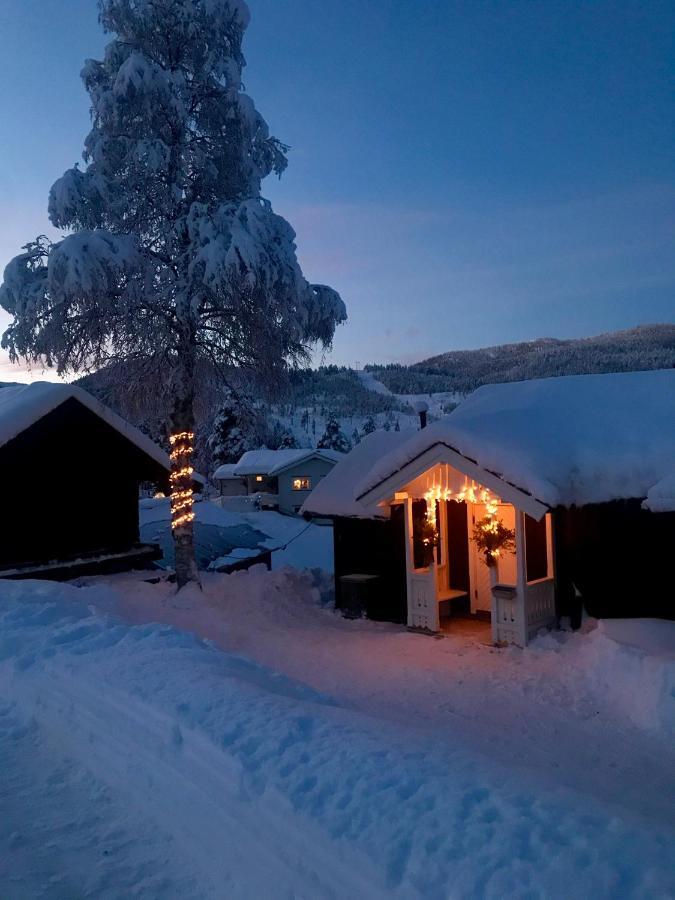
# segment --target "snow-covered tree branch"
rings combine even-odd
[[[51,223],[70,232],[54,244],[40,236],[7,266],[0,292],[0,304],[14,317],[2,340],[11,357],[44,362],[61,373],[89,371],[117,359],[146,358],[168,367],[175,395],[172,428],[178,433],[194,432],[194,377],[198,360],[207,358],[218,372],[232,366],[249,366],[268,379],[289,361],[303,359],[314,341],[330,345],[336,325],[346,318],[345,307],[335,290],[306,282],[296,258],[294,231],[261,195],[261,180],[286,168],[285,146],[272,136],[252,100],[241,90],[242,38],[250,16],[244,0],[100,0],[100,17],[104,29],[113,35],[101,61],[87,60],[81,74],[92,103],[92,128],[84,143],[84,168],[74,166],[53,185],[48,201]],[[194,577],[191,519],[183,517],[176,534],[178,583]],[[183,458],[180,472],[190,468]],[[179,488],[186,491],[186,475]]]

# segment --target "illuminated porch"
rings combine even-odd
[[[540,628],[550,626],[555,618],[555,607],[552,524],[550,511],[537,519],[520,509],[514,491],[505,485],[509,500],[448,463],[440,462],[403,484],[386,503],[391,507],[401,504],[404,509],[408,614],[408,628],[433,633],[462,629],[461,618],[475,621],[476,634],[482,632],[478,620],[490,620],[492,642],[525,645]]]

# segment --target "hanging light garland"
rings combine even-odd
[[[193,503],[192,477],[194,470],[189,463],[194,450],[194,433],[189,431],[183,431],[170,436],[172,471],[170,477],[171,526],[173,530],[186,525],[194,520]]]
[[[473,539],[484,553],[488,567],[495,566],[502,551],[515,549],[515,533],[504,526],[498,516],[499,499],[486,488],[477,485],[473,482],[466,482],[460,490],[454,493],[450,488],[434,485],[425,492],[424,497],[426,504],[425,525],[423,543],[428,546],[437,546],[440,536],[437,514],[437,503],[443,500],[449,500],[485,505],[486,515],[475,524]]]

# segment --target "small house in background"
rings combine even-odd
[[[0,577],[70,577],[87,572],[121,570],[148,563],[159,555],[157,546],[139,543],[139,486],[150,483],[167,492],[170,458],[153,441],[85,391],[70,384],[38,383],[0,387],[0,471],[3,475],[3,505],[5,522],[0,543]]]
[[[218,485],[220,496],[224,497],[239,496],[244,495],[248,493],[247,487],[248,485],[247,478],[235,474],[236,464],[223,464],[216,469],[213,476]]]
[[[244,453],[239,461],[230,469],[232,476],[245,479],[246,493],[251,495],[260,493],[270,495],[267,505],[275,506],[282,512],[289,514],[296,514],[314,489],[344,455],[333,450],[307,448],[301,449],[285,449],[273,450],[263,448]]]
[[[304,504],[303,513],[334,518],[336,601],[344,607],[353,603],[355,584],[362,593],[368,614],[432,632],[454,627],[462,616],[490,620],[493,641],[525,645],[538,630],[565,616],[579,623],[582,606],[595,617],[675,617],[675,589],[667,566],[675,541],[675,370],[645,372],[563,377],[481,387],[446,418],[416,432],[368,435],[331,473]]]

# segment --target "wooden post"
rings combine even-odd
[[[516,509],[515,529],[516,533],[516,555],[517,589],[516,601],[517,615],[517,630],[519,638],[519,646],[526,647],[528,638],[527,609],[527,584],[526,561],[525,526],[524,515],[520,510]]]

